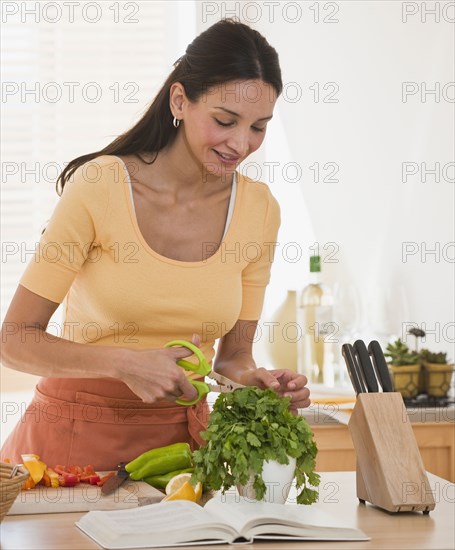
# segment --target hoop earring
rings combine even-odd
[[[180,123],[180,120],[175,117],[173,119],[173,126],[176,128],[178,128]]]

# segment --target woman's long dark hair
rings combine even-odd
[[[278,97],[282,91],[282,81],[278,55],[275,50],[259,32],[233,18],[227,18],[219,21],[198,36],[188,46],[185,53],[174,65],[174,69],[165,82],[150,106],[142,117],[133,127],[113,141],[102,150],[74,158],[64,169],[58,178],[56,186],[57,193],[61,195],[66,182],[78,167],[101,155],[121,155],[147,153],[156,153],[154,161],[159,151],[174,141],[177,132],[172,123],[173,118],[169,105],[170,86],[179,81],[183,86],[189,100],[195,102],[212,87],[236,80],[260,80],[272,86]]]

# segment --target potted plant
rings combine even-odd
[[[394,343],[389,343],[386,348],[385,356],[390,357],[389,368],[392,374],[395,390],[401,393],[404,398],[410,398],[414,397],[418,394],[420,370],[421,370],[419,354],[410,350],[406,343],[402,342],[399,337]]]
[[[297,497],[297,504],[310,504],[316,502],[319,493],[314,488],[318,486],[320,481],[319,475],[314,471],[317,448],[313,438],[313,434],[306,420],[301,416],[293,415],[289,410],[290,398],[283,398],[271,389],[261,389],[254,387],[239,388],[231,393],[220,394],[216,401],[208,423],[208,430],[200,434],[207,443],[193,454],[195,468],[192,481],[201,481],[206,490],[222,490],[223,494],[233,486],[246,486],[253,490],[247,495],[258,500],[285,501],[292,482],[295,476],[297,489],[301,489]],[[277,473],[272,473],[271,482],[267,482],[266,470],[277,465],[285,469],[291,470],[289,479],[276,488],[278,482]],[[271,488],[278,499],[273,498]],[[295,468],[291,465],[295,459]]]
[[[434,397],[445,397],[449,391],[453,370],[453,365],[448,363],[447,354],[443,352],[435,353],[423,348],[420,352],[420,357],[425,373],[425,390],[428,395]]]

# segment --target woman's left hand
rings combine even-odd
[[[268,370],[262,367],[257,368],[256,364],[252,356],[252,350],[253,340],[247,335],[255,335],[258,321],[238,320],[232,329],[221,338],[215,361],[214,370],[232,380],[246,386],[256,386],[263,389],[270,388],[274,390],[281,396],[291,397],[291,401],[289,407],[291,411],[296,414],[298,409],[308,407],[311,403],[309,398],[310,392],[306,385],[308,381],[306,376],[287,369]],[[193,335],[193,343],[200,341],[198,335]]]
[[[264,368],[258,368],[254,370],[249,370],[244,373],[241,378],[241,383],[250,386],[257,386],[263,388],[273,388],[279,395],[291,398],[290,411],[296,414],[298,408],[307,408],[311,403],[310,397],[310,392],[306,385],[308,381],[306,377],[293,371],[285,369],[268,370]]]

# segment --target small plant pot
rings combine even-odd
[[[389,367],[392,374],[393,382],[395,391],[399,392],[405,398],[413,398],[418,394],[419,388],[419,379],[421,368],[420,364],[401,366],[396,366],[391,364]]]
[[[445,397],[449,390],[453,373],[453,365],[433,363],[424,363],[426,389],[425,390],[428,395],[432,397]]]
[[[427,374],[423,363],[420,367],[419,378],[418,391],[418,395],[427,393],[426,392],[426,386]]]
[[[296,459],[289,456],[289,464],[281,464],[276,461],[264,461],[262,473],[262,477],[266,487],[266,492],[262,500],[266,502],[285,504],[294,478],[296,465]],[[237,485],[237,490],[242,497],[252,500],[257,500],[253,486],[254,476],[252,476],[246,485]]]

